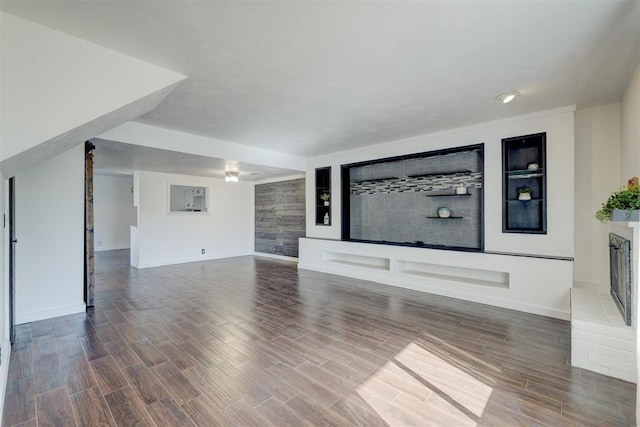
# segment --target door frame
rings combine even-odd
[[[94,235],[93,182],[94,175],[93,170],[94,163],[93,158],[93,151],[96,147],[89,141],[85,141],[85,188],[84,201],[85,205],[84,218],[85,222],[84,233],[84,284],[83,295],[86,308],[88,309],[94,306],[95,286],[95,279],[94,275],[95,267],[94,244]]]
[[[8,284],[9,338],[11,344],[15,343],[15,274],[16,246],[17,242],[15,224],[15,176],[8,179],[8,212],[9,232],[8,239],[9,247]]]

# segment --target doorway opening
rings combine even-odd
[[[137,226],[137,209],[134,205],[134,180],[132,172],[124,172],[110,168],[101,155],[103,141],[88,142],[85,151],[85,300],[88,308],[94,306],[96,298],[99,298],[99,289],[103,273],[121,273],[127,275],[131,267],[130,256],[130,228]]]

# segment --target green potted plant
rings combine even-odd
[[[531,195],[532,189],[529,187],[521,187],[517,189],[518,195],[518,200],[522,201],[526,201],[531,200]]]
[[[324,206],[329,206],[330,193],[322,193],[324,194],[320,195],[320,199],[324,202]]]
[[[640,218],[640,185],[632,185],[611,194],[607,201],[602,204],[600,209],[596,212],[595,217],[604,224],[610,221],[638,221]]]

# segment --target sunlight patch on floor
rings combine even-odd
[[[458,351],[456,355],[445,355],[441,347],[437,353],[417,343],[411,343],[357,388],[357,392],[376,412],[386,422],[391,425],[438,425],[475,426],[482,416],[493,391],[491,378],[484,372],[475,372],[478,367],[477,359],[469,362],[459,357],[465,353]]]

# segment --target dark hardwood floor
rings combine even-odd
[[[89,312],[19,326],[12,354],[3,421],[4,426],[130,426],[299,425],[542,426],[635,426],[635,385],[568,366],[570,330],[567,322],[315,272],[299,271],[292,262],[246,257],[140,270],[128,267],[128,251],[97,253],[96,306]]]

